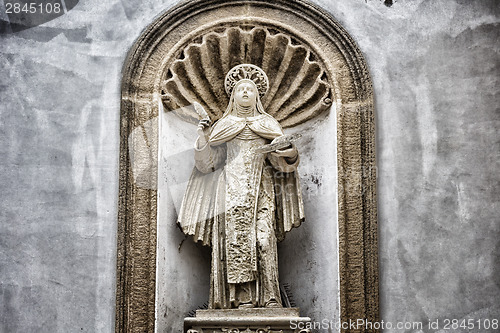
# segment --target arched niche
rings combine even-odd
[[[331,241],[338,245],[339,298],[341,322],[361,318],[378,321],[378,281],[375,141],[372,85],[365,61],[353,40],[331,15],[315,5],[301,0],[278,0],[270,3],[262,0],[234,1],[195,0],[181,3],[162,14],[145,30],[129,52],[123,68],[121,114],[120,182],[117,277],[116,332],[153,332],[155,325],[155,296],[157,273],[157,245],[158,117],[163,110],[171,110],[187,122],[193,122],[196,118],[188,104],[194,98],[202,102],[214,118],[218,117],[217,111],[225,102],[220,80],[228,68],[239,62],[256,63],[272,73],[271,88],[274,97],[264,101],[286,129],[300,126],[328,112],[334,112],[336,123],[336,140],[332,141],[332,151],[337,157],[336,177],[337,181],[337,208],[338,238]],[[296,59],[302,61],[301,66],[288,70]],[[288,92],[298,85],[309,89]]]

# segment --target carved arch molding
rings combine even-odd
[[[155,323],[157,193],[153,186],[140,186],[134,177],[131,154],[145,137],[131,135],[133,131],[144,129],[163,107],[174,112],[187,121],[198,121],[189,101],[201,100],[212,119],[218,119],[228,102],[223,87],[224,77],[228,70],[239,63],[252,63],[264,68],[270,79],[270,90],[263,101],[267,111],[280,121],[283,127],[293,127],[329,110],[336,110],[338,171],[338,198],[340,301],[342,322],[363,318],[374,322],[379,320],[375,145],[375,136],[372,86],[365,60],[350,36],[329,14],[314,4],[301,0],[262,0],[230,1],[196,0],[183,2],[162,14],[144,31],[129,53],[123,69],[121,113],[120,182],[119,194],[116,317],[116,332],[153,332]],[[158,131],[151,127],[146,139],[152,164],[157,162]],[[142,169],[141,177],[151,184],[157,183],[156,167]]]

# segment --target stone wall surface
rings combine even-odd
[[[363,0],[321,1],[317,3],[334,15],[355,40],[366,58],[374,85],[377,132],[381,317],[392,322],[456,319],[500,319],[500,229],[499,139],[500,9],[496,0],[398,1]],[[119,112],[121,68],[127,53],[144,28],[159,14],[173,5],[174,1],[89,0],[80,2],[66,14],[40,26],[19,32],[0,34],[0,332],[113,332],[118,184]],[[5,20],[5,1],[0,0],[0,19]]]

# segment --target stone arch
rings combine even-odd
[[[251,36],[247,32],[253,29],[266,29],[266,36],[283,34],[288,47],[303,48],[312,55],[311,63],[317,63],[322,74],[314,78],[327,89],[317,101],[318,108],[312,114],[302,115],[299,107],[289,109],[290,114],[298,116],[284,125],[291,126],[303,122],[328,109],[328,104],[335,104],[337,113],[338,199],[340,294],[341,320],[364,318],[371,321],[379,320],[378,291],[378,259],[376,194],[375,132],[372,84],[365,60],[351,37],[325,10],[304,0],[278,0],[270,2],[263,0],[234,1],[220,0],[196,0],[181,3],[165,12],[147,27],[131,49],[124,64],[121,93],[121,125],[120,168],[116,316],[116,332],[150,332],[154,330],[155,314],[156,237],[157,209],[155,184],[157,180],[156,168],[158,132],[151,123],[158,115],[161,105],[168,108],[172,97],[166,97],[165,85],[170,78],[168,71],[189,43],[200,45],[209,33],[223,35],[229,27],[242,26],[240,36]],[[141,185],[134,179],[133,150],[149,156],[150,165],[141,165]],[[183,116],[189,117],[188,109]]]

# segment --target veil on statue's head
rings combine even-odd
[[[234,106],[235,102],[234,99],[235,89],[240,83],[247,82],[252,84],[258,93],[256,96],[256,108],[258,113],[268,115],[265,111],[260,98],[263,97],[269,88],[269,81],[264,71],[257,66],[250,64],[242,64],[234,67],[227,73],[225,80],[225,89],[230,97],[228,106],[222,117],[223,118],[230,114],[235,110]]]

